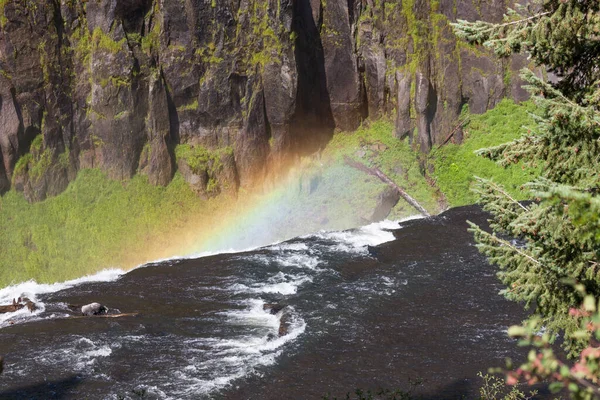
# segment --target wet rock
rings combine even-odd
[[[267,121],[265,113],[264,98],[263,92],[259,91],[250,99],[249,114],[246,122],[237,139],[235,150],[235,157],[239,172],[241,185],[248,186],[253,184],[265,176],[265,172],[266,162],[269,151],[269,135]]]
[[[170,118],[168,110],[166,87],[161,74],[159,72],[151,83],[149,89],[149,118],[147,127],[148,137],[148,158],[147,173],[151,184],[165,186],[170,182],[174,172],[172,154],[171,154],[173,147],[170,129]]]
[[[418,143],[422,152],[429,152],[432,145],[431,128],[431,118],[433,102],[431,101],[432,95],[432,88],[429,79],[429,71],[416,73],[416,83],[415,110],[417,115]]]
[[[384,220],[390,213],[399,201],[401,197],[399,193],[394,189],[388,186],[378,195],[376,206],[372,214],[368,219],[369,222],[376,222]]]
[[[90,303],[92,304],[85,305],[81,307],[81,312],[83,316],[104,315],[108,313],[108,308],[98,303]]]
[[[413,128],[410,114],[411,92],[411,86],[412,82],[411,75],[400,72],[396,72],[397,90],[397,110],[395,130],[395,136],[399,139],[403,139],[409,136],[412,137],[412,128]]]
[[[360,55],[363,63],[368,109],[368,116],[373,119],[379,117],[385,110],[385,82],[387,70],[385,52],[382,44],[381,33],[374,29],[372,24],[364,23],[360,25],[359,34],[361,41]]]
[[[276,304],[264,304],[263,306],[263,310],[267,311],[271,314],[274,315],[285,309],[288,305],[274,303]]]
[[[284,336],[288,334],[292,325],[293,319],[292,315],[288,312],[284,311],[281,317],[280,321],[280,325],[278,331],[278,333],[280,337]]]
[[[264,90],[265,112],[271,131],[272,145],[272,149],[281,159],[290,152],[293,138],[291,136],[289,125],[294,114],[297,91],[297,75],[295,65],[295,59],[292,52],[288,57],[287,55],[276,61],[266,65],[263,74]]]
[[[362,110],[363,106],[362,99],[363,88],[358,70],[354,39],[350,24],[350,18],[347,0],[328,0],[323,10],[323,26],[321,30],[321,38],[323,49],[325,70],[328,90],[332,112],[337,128],[344,131],[352,131],[358,127],[363,117]]]

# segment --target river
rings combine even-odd
[[[476,250],[465,220],[485,224],[486,215],[476,206],[450,210],[436,217],[398,222],[385,221],[349,231],[316,233],[249,251],[151,263],[125,274],[115,270],[61,284],[41,285],[30,282],[0,290],[0,303],[7,303],[24,294],[42,306],[33,315],[24,310],[0,317],[0,354],[5,356],[5,372],[0,377],[0,399],[19,399],[320,399],[327,394],[340,398],[357,389],[409,389],[412,381],[423,379],[425,383],[414,390],[424,398],[476,398],[480,381],[475,374],[503,364],[506,357],[522,360],[524,353],[506,334],[507,327],[520,322],[526,316],[520,305],[508,301],[498,294],[501,287],[492,268]],[[82,305],[94,301],[107,305],[113,312],[140,314],[119,318],[80,318],[67,305]],[[264,304],[287,306],[273,316]],[[283,337],[278,335],[283,314],[286,328]]]

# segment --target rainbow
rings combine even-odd
[[[310,168],[302,167],[290,171],[285,177],[259,185],[253,190],[241,190],[236,199],[222,196],[208,200],[207,205],[211,210],[210,217],[203,216],[200,220],[191,215],[185,226],[167,228],[161,238],[153,238],[151,245],[147,246],[142,254],[134,255],[125,263],[129,268],[158,259],[201,257],[208,254],[249,250],[322,230],[339,230],[351,228],[366,224],[365,216],[370,206],[374,204],[382,186],[376,179],[367,178],[359,172],[344,165],[335,164],[325,167],[313,164]]]

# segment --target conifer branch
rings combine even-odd
[[[484,232],[489,238],[504,246],[506,246],[518,254],[524,257],[535,264],[541,267],[545,267],[544,266],[540,261],[536,259],[524,252],[520,250],[519,249],[508,242],[504,240],[499,238],[495,235]]]
[[[528,211],[529,209],[523,205],[509,194],[500,186],[495,183],[495,182],[476,176],[474,177],[481,182],[485,182],[489,184],[493,189],[497,191],[503,195],[508,199],[514,203],[515,203],[525,211]]]
[[[503,27],[507,26],[514,25],[529,21],[547,15],[551,13],[550,11],[546,11],[548,12],[543,12],[532,16],[527,18],[525,18],[518,20],[500,24],[493,27],[496,29],[499,27]]]

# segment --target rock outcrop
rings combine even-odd
[[[199,194],[207,197],[223,191],[236,191],[239,185],[249,186],[268,175],[279,173],[293,157],[317,150],[329,140],[335,129],[353,131],[364,119],[394,115],[398,139],[408,137],[424,152],[442,141],[455,126],[462,108],[467,103],[473,112],[483,112],[508,95],[520,101],[526,97],[515,72],[527,62],[521,57],[499,60],[481,48],[471,47],[457,41],[448,23],[459,18],[499,21],[509,1],[475,0],[243,0],[232,2],[217,0],[29,0],[5,0],[0,4],[0,194],[12,187],[23,192],[29,201],[38,201],[61,192],[82,168],[99,168],[115,179],[127,179],[137,173],[146,174],[153,185],[167,185],[178,168]],[[192,154],[195,158],[180,160],[180,153]]]

